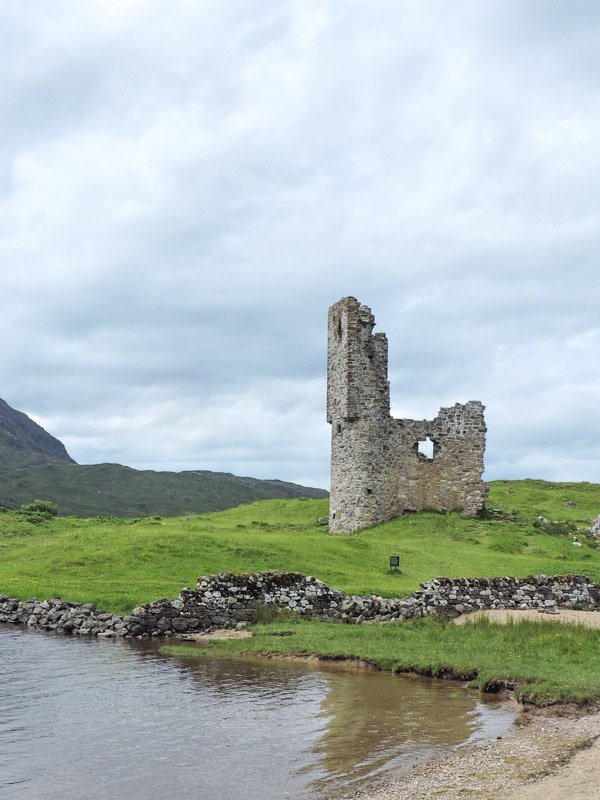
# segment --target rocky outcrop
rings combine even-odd
[[[550,613],[558,608],[600,610],[600,585],[581,575],[485,578],[440,578],[424,583],[408,598],[384,598],[377,596],[352,596],[328,587],[316,578],[295,573],[272,572],[235,575],[228,573],[200,578],[195,589],[184,588],[176,599],[163,599],[136,608],[130,615],[122,617],[98,611],[93,604],[68,603],[58,598],[41,601],[33,599],[24,601],[0,595],[0,622],[25,625],[40,629],[87,636],[112,637],[164,637],[201,632],[213,629],[242,627],[256,620],[258,608],[270,606],[316,619],[354,624],[400,621],[427,616],[437,616],[450,619],[461,614],[483,609],[534,609]]]

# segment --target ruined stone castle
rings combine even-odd
[[[444,511],[460,509],[468,516],[477,514],[483,505],[487,489],[483,480],[485,437],[484,406],[476,400],[441,409],[433,420],[394,419],[390,414],[388,371],[388,348],[385,333],[372,334],[375,321],[370,309],[352,297],[345,297],[328,309],[327,420],[332,426],[330,508],[329,530],[335,533],[352,532],[406,513],[429,508]],[[425,443],[433,444],[432,454],[425,453]]]

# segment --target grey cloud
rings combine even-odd
[[[585,3],[457,3],[245,3],[214,4],[107,4],[75,7],[69,3],[39,4],[38,15],[13,8],[2,10],[7,70],[3,90],[13,114],[3,152],[6,193],[0,198],[4,292],[0,320],[5,400],[43,419],[80,461],[115,460],[136,465],[249,467],[268,477],[327,476],[327,429],[322,420],[327,305],[350,293],[370,305],[390,341],[390,371],[396,414],[424,417],[457,400],[480,399],[489,406],[489,474],[524,468],[555,477],[564,445],[563,473],[589,470],[598,438],[587,397],[597,398],[598,190],[598,111],[589,69],[599,14]],[[573,455],[578,426],[589,432]]]

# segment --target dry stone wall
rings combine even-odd
[[[441,409],[433,420],[394,419],[390,414],[387,338],[381,333],[373,334],[375,321],[370,309],[350,296],[331,306],[328,318],[327,419],[332,426],[330,508],[329,528],[332,533],[351,532],[406,513],[431,508],[443,511],[460,509],[468,516],[476,515],[482,509],[486,494],[486,486],[482,479],[484,465],[485,435],[484,406],[476,400]],[[419,452],[419,444],[428,439],[433,443],[433,457],[429,458]]]
[[[41,601],[35,599],[21,600],[0,595],[0,623],[22,624],[32,628],[84,636],[105,638],[118,637],[132,638],[167,637],[207,631],[216,628],[237,628],[255,622],[257,605],[264,604],[318,619],[356,624],[407,620],[427,616],[437,616],[450,619],[461,614],[483,609],[534,609],[549,613],[558,608],[600,610],[600,586],[584,576],[570,575],[549,577],[541,575],[519,579],[510,577],[490,578],[440,578],[424,583],[410,596],[403,598],[349,595],[328,587],[319,580],[296,573],[258,573],[243,575],[224,574],[200,578],[195,589],[184,589],[175,600],[164,599],[136,608],[130,616],[122,617],[99,611],[91,604],[68,603],[58,598]]]
[[[56,631],[60,633],[102,637],[127,636],[129,632],[122,617],[97,610],[95,605],[69,602],[56,598],[46,600],[9,598],[5,595],[0,595],[0,623],[20,624],[49,631]]]
[[[588,610],[600,610],[600,585],[581,575],[564,575],[552,576],[538,575],[521,578],[507,577],[485,578],[441,578],[425,583],[411,596],[419,608],[424,610],[425,614],[453,618],[462,614],[484,609],[536,610],[550,612],[558,608]]]

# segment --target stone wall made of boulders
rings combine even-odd
[[[418,607],[424,610],[426,614],[436,614],[450,618],[481,609],[513,609],[522,610],[531,609],[550,612],[558,608],[594,610],[600,610],[600,585],[581,575],[544,576],[538,575],[519,579],[512,577],[482,578],[439,578],[423,584],[412,596]]]
[[[269,605],[322,619],[330,619],[332,614],[345,598],[344,593],[330,588],[315,578],[297,573],[275,573],[237,575],[226,573],[214,576],[200,578],[195,589],[184,588],[176,600],[161,600],[136,608],[126,620],[130,625],[135,622],[134,636],[146,632],[156,635],[199,632],[214,628],[230,628],[255,622],[257,605]]]
[[[0,595],[0,623],[22,624],[34,628],[71,634],[79,634],[85,636],[126,636],[128,631],[122,617],[97,610],[95,605],[70,602],[57,598],[40,601],[34,598],[25,601]]]
[[[93,604],[70,603],[58,598],[41,601],[31,599],[24,601],[0,595],[0,623],[23,624],[33,628],[87,636],[109,637],[163,637],[202,632],[217,628],[242,627],[255,621],[258,606],[270,606],[318,619],[356,624],[407,620],[427,616],[440,616],[448,619],[480,609],[534,609],[550,613],[558,608],[600,610],[600,586],[584,576],[570,575],[549,577],[541,575],[519,579],[510,577],[492,578],[440,578],[421,584],[417,591],[405,598],[389,598],[349,595],[328,587],[316,578],[295,573],[272,572],[237,575],[228,573],[200,578],[195,589],[184,588],[176,599],[163,599],[136,608],[130,615],[123,617],[98,611]]]

